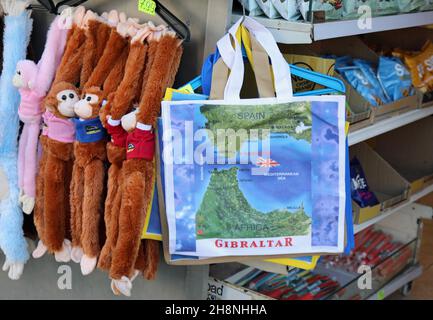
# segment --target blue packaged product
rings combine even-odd
[[[370,191],[363,169],[359,161],[356,157],[351,160],[350,164],[351,186],[351,194],[352,200],[356,202],[361,208],[369,207],[377,205],[379,202],[378,200],[372,191]]]
[[[371,63],[364,60],[358,59],[354,59],[353,61],[354,65],[359,67],[369,83],[370,83],[373,90],[373,94],[376,98],[378,106],[379,105],[390,103],[391,101],[386,95],[382,88],[379,81],[377,77],[375,68],[373,67]]]
[[[378,78],[381,85],[383,89],[386,94],[392,101],[396,101],[405,97],[412,95],[413,91],[411,75],[400,59],[395,57],[380,57],[379,65],[378,70]]]
[[[348,66],[350,67],[345,67],[339,68],[339,72],[354,89],[366,100],[373,106],[379,106],[379,100],[375,94],[375,90],[364,74],[359,67]]]

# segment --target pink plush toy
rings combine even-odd
[[[21,101],[18,112],[20,118],[24,125],[19,143],[18,164],[18,170],[20,194],[20,201],[22,205],[23,212],[30,214],[33,210],[35,203],[35,194],[36,174],[38,162],[37,159],[38,139],[41,127],[42,117],[41,103],[49,89],[53,80],[58,66],[61,60],[65,46],[67,34],[67,29],[60,19],[62,19],[59,15],[52,23],[48,32],[46,45],[41,59],[37,66],[33,61],[25,60],[19,61],[17,65],[16,73],[13,79],[13,83],[19,90],[21,97]]]

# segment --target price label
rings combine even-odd
[[[156,12],[155,13],[156,5],[155,1],[151,0],[138,0],[138,10],[141,12],[143,12],[150,15],[155,16]]]

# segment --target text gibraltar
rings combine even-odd
[[[293,247],[293,238],[289,237],[285,237],[277,240],[270,239],[264,240],[225,240],[219,239],[215,240],[215,248],[228,248],[233,249],[240,248],[238,249],[249,248],[266,248]]]

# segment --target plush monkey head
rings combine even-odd
[[[90,119],[97,118],[99,115],[101,106],[104,99],[103,91],[97,87],[91,87],[86,89],[82,96],[81,100],[75,103],[74,110],[77,116],[83,119]]]
[[[77,88],[73,85],[69,83],[65,82],[61,82],[54,85],[51,90],[49,95],[46,98],[44,102],[45,108],[52,112],[56,116],[60,118],[71,118],[75,117],[74,106],[79,100],[79,96],[77,92]]]
[[[20,89],[32,89],[35,85],[38,69],[37,65],[33,61],[27,60],[20,60],[17,64],[16,72],[12,80],[14,86]]]

